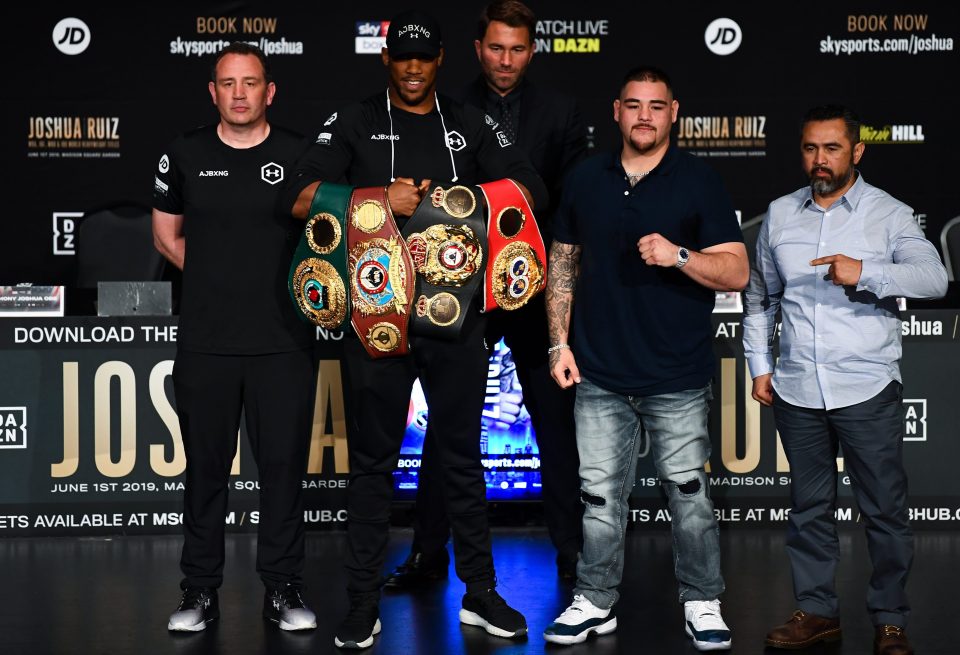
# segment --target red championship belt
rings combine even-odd
[[[348,275],[350,279],[351,305],[351,322],[362,344],[372,358],[403,355],[409,352],[408,329],[414,292],[414,268],[406,243],[400,235],[388,204],[384,187],[355,188],[351,198],[347,220],[348,232]]]
[[[544,243],[531,208],[516,183],[508,178],[479,185],[486,197],[488,253],[484,278],[484,299],[482,311],[488,312],[498,307],[508,310],[514,310],[523,306],[534,296],[546,287],[546,253]]]

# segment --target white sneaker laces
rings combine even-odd
[[[603,614],[603,610],[596,608],[587,598],[579,594],[574,596],[573,603],[557,618],[556,622],[567,624],[574,624],[581,623],[584,619]]]
[[[712,600],[710,601],[688,601],[686,604],[690,621],[694,623],[695,629],[700,630],[728,630],[727,626],[723,620],[720,611],[720,600]]]

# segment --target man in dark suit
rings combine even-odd
[[[482,73],[462,94],[463,101],[484,110],[508,139],[526,153],[550,190],[550,206],[535,215],[548,250],[552,239],[552,218],[566,172],[586,154],[586,131],[574,99],[536,85],[524,76],[533,55],[534,14],[519,0],[497,0],[486,7],[480,17],[475,46]],[[488,324],[487,342],[491,347],[502,338],[511,351],[523,393],[523,401],[530,414],[540,450],[543,506],[548,532],[557,551],[558,575],[572,581],[576,576],[576,562],[582,543],[582,507],[579,494],[579,465],[573,416],[574,391],[560,389],[550,377],[547,350],[549,346],[543,294],[517,311],[493,311]],[[386,581],[387,588],[415,588],[446,576],[449,559],[445,546],[450,532],[440,492],[442,476],[438,461],[431,456],[433,436],[428,428],[424,446],[414,524],[415,532],[411,553]]]

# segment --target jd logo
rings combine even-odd
[[[67,55],[76,55],[85,51],[91,42],[91,34],[87,25],[80,19],[71,17],[60,20],[53,29],[52,39],[58,50]]]
[[[707,27],[705,33],[705,42],[709,50],[715,54],[723,56],[728,55],[736,51],[741,43],[742,39],[742,33],[738,24],[730,18],[718,18],[710,23]]]

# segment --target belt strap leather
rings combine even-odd
[[[457,340],[474,297],[482,281],[486,242],[483,195],[477,187],[434,182],[404,227],[403,232],[417,273],[415,299],[411,323],[413,334],[448,340]]]
[[[388,203],[384,187],[355,188],[351,199],[347,231],[349,244],[348,263],[352,305],[351,322],[366,351],[373,358],[404,355],[409,352],[408,330],[414,291],[414,266],[405,242],[399,232]]]
[[[518,309],[545,288],[547,260],[544,243],[532,210],[516,183],[509,179],[504,179],[479,185],[485,197],[488,210],[487,217],[488,253],[484,278],[483,312],[487,312],[499,307],[508,310]]]
[[[288,289],[295,306],[302,319],[327,329],[337,329],[342,325],[350,311],[350,299],[346,284],[347,276],[347,236],[345,232],[345,217],[352,190],[349,186],[321,182],[314,195],[304,229],[291,264],[288,280]]]

